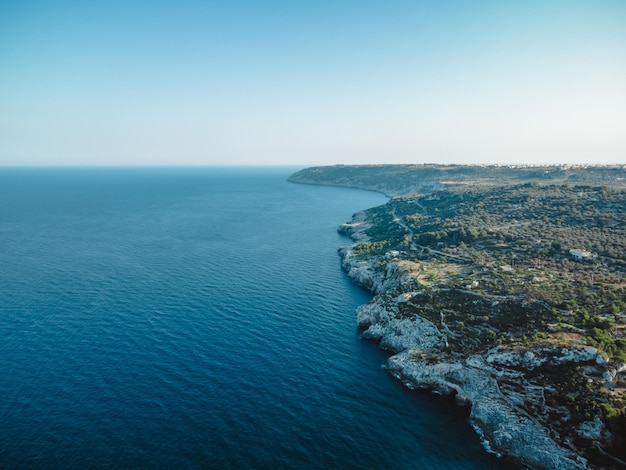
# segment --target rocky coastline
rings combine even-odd
[[[343,269],[354,282],[370,290],[375,295],[371,302],[358,308],[357,319],[362,338],[379,342],[381,347],[394,353],[385,363],[388,373],[410,389],[426,389],[440,394],[453,396],[458,405],[470,407],[469,421],[481,437],[487,450],[510,457],[531,468],[562,469],[577,469],[594,468],[568,436],[560,434],[560,430],[568,424],[568,411],[546,399],[545,389],[556,386],[543,377],[528,379],[547,369],[555,374],[568,374],[570,370],[582,368],[610,379],[623,372],[624,366],[617,370],[601,352],[590,346],[539,345],[519,350],[497,346],[478,346],[466,354],[457,352],[449,345],[457,341],[457,335],[446,326],[444,316],[468,311],[479,312],[483,317],[499,315],[514,306],[524,309],[547,309],[540,301],[532,305],[523,297],[498,298],[469,291],[421,285],[403,264],[401,253],[393,251],[365,256],[356,252],[355,247],[369,240],[367,233],[373,224],[362,211],[354,215],[353,220],[339,227],[339,232],[350,237],[356,243],[339,249]],[[579,439],[601,449],[601,443],[612,440],[602,421],[595,417],[576,425],[575,433]],[[432,315],[422,315],[425,305],[439,311],[439,321],[432,321]],[[623,468],[620,459],[608,459],[611,464],[597,468]],[[554,419],[561,420],[561,426],[555,426]]]
[[[411,389],[424,389],[453,397],[459,405],[467,407],[470,421],[489,451],[515,459],[529,469],[626,469],[626,205],[626,165],[602,166],[473,166],[430,164],[314,167],[297,172],[288,179],[295,183],[342,186],[378,191],[391,198],[386,204],[357,213],[337,230],[355,242],[339,250],[344,271],[356,283],[372,291],[373,300],[357,309],[357,319],[362,338],[374,341],[393,355],[386,361],[387,372]]]

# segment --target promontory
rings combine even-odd
[[[349,277],[375,294],[371,302],[358,308],[357,318],[362,337],[376,341],[392,353],[386,364],[387,371],[409,388],[426,389],[454,397],[457,403],[468,408],[471,423],[493,452],[504,454],[531,468],[567,469],[576,468],[626,468],[626,166],[474,166],[419,165],[338,166],[307,168],[289,177],[291,182],[351,187],[382,192],[391,198],[386,204],[357,213],[338,230],[352,238],[353,243],[341,249],[342,265]]]

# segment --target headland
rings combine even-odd
[[[338,229],[355,243],[340,249],[343,268],[351,279],[374,293],[373,301],[357,309],[357,321],[363,337],[394,353],[385,364],[389,373],[410,388],[426,389],[454,397],[458,404],[469,407],[470,421],[491,451],[509,456],[532,468],[626,468],[626,166],[560,166],[530,167],[411,165],[321,167],[305,169],[289,177],[291,182],[342,186],[378,191],[392,197],[386,204],[357,213]]]

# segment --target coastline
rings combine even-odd
[[[470,423],[480,437],[486,450],[497,455],[506,455],[534,468],[569,469],[581,469],[588,468],[587,460],[558,445],[550,436],[546,429],[528,416],[520,413],[509,403],[516,398],[503,396],[493,375],[506,373],[489,365],[508,358],[505,352],[500,354],[496,351],[484,360],[479,354],[455,361],[443,360],[437,350],[446,340],[446,334],[431,322],[419,316],[409,319],[402,315],[401,306],[416,294],[408,272],[394,261],[387,263],[385,271],[379,271],[374,267],[381,261],[378,257],[367,260],[359,259],[350,245],[339,250],[342,261],[342,267],[352,281],[370,290],[375,296],[370,303],[360,306],[357,310],[357,321],[363,332],[361,338],[378,342],[381,348],[391,351],[393,355],[386,362],[386,369],[389,374],[408,388],[429,390],[442,395],[453,396],[457,405],[470,407]],[[367,241],[367,225],[362,214],[356,214],[352,222],[341,226],[338,231],[350,236],[355,242]],[[593,357],[602,360],[596,351],[589,351]],[[520,357],[511,359],[521,365],[524,358]],[[511,380],[517,376],[514,372],[509,372]]]
[[[337,229],[355,243],[339,249],[343,270],[352,281],[369,290],[375,297],[356,311],[362,339],[374,341],[393,354],[386,362],[386,372],[407,387],[454,397],[456,403],[469,408],[469,421],[488,452],[512,458],[528,468],[626,468],[622,449],[623,401],[619,398],[625,379],[624,353],[601,351],[592,338],[613,323],[611,312],[589,316],[572,301],[560,304],[538,289],[541,277],[521,273],[537,271],[537,257],[518,268],[514,253],[508,262],[495,252],[485,255],[483,240],[476,249],[471,237],[461,253],[455,246],[459,239],[435,245],[421,238],[438,233],[425,231],[418,220],[448,220],[448,206],[455,213],[468,213],[466,199],[480,203],[481,198],[514,198],[513,208],[528,194],[560,195],[587,190],[592,209],[612,211],[624,187],[625,166],[508,168],[417,165],[342,166],[304,169],[288,178],[290,182],[373,190],[390,197],[389,203],[354,214],[351,220]],[[560,248],[542,249],[539,238],[531,251],[548,265],[542,279],[559,274],[558,267],[568,255],[553,254]],[[570,262],[566,276],[573,283],[571,289],[582,289],[580,270],[586,266]],[[620,290],[611,273],[595,285]],[[618,330],[626,313],[614,310]],[[623,335],[615,333],[612,340],[618,349]],[[607,181],[614,183],[614,194],[606,193]],[[462,229],[462,236],[476,237],[478,233]],[[511,210],[504,200],[498,204],[506,213]],[[505,249],[513,253],[521,248],[512,245]],[[481,239],[493,244],[483,230]],[[525,288],[522,275],[527,277],[529,288]],[[496,266],[487,259],[495,254]],[[587,263],[592,282],[595,274]],[[512,214],[513,223],[524,227]],[[457,178],[438,179],[444,174]],[[559,210],[560,205],[542,206]],[[603,207],[592,201],[606,201]],[[624,238],[615,238],[616,247]],[[423,176],[422,184],[414,184]]]

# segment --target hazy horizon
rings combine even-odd
[[[393,163],[328,163],[304,165],[292,164],[265,164],[261,163],[255,164],[235,164],[231,165],[209,164],[130,164],[126,165],[120,164],[76,164],[72,165],[58,164],[12,164],[0,165],[0,168],[11,169],[119,169],[127,170],[138,169],[231,169],[235,170],[254,169],[285,169],[298,171],[302,169],[329,166],[383,166],[387,165],[442,166],[496,167],[534,167],[538,168],[545,167],[624,167],[626,163],[502,163],[457,163],[453,162],[443,163],[428,162],[418,163],[409,162]]]
[[[0,5],[0,166],[278,166],[301,167],[340,164],[430,163],[453,164],[626,164],[626,1],[596,1],[448,2],[399,1],[391,4],[363,1],[299,3],[234,1],[226,3],[185,0],[178,2],[113,1],[103,4],[7,0]]]

